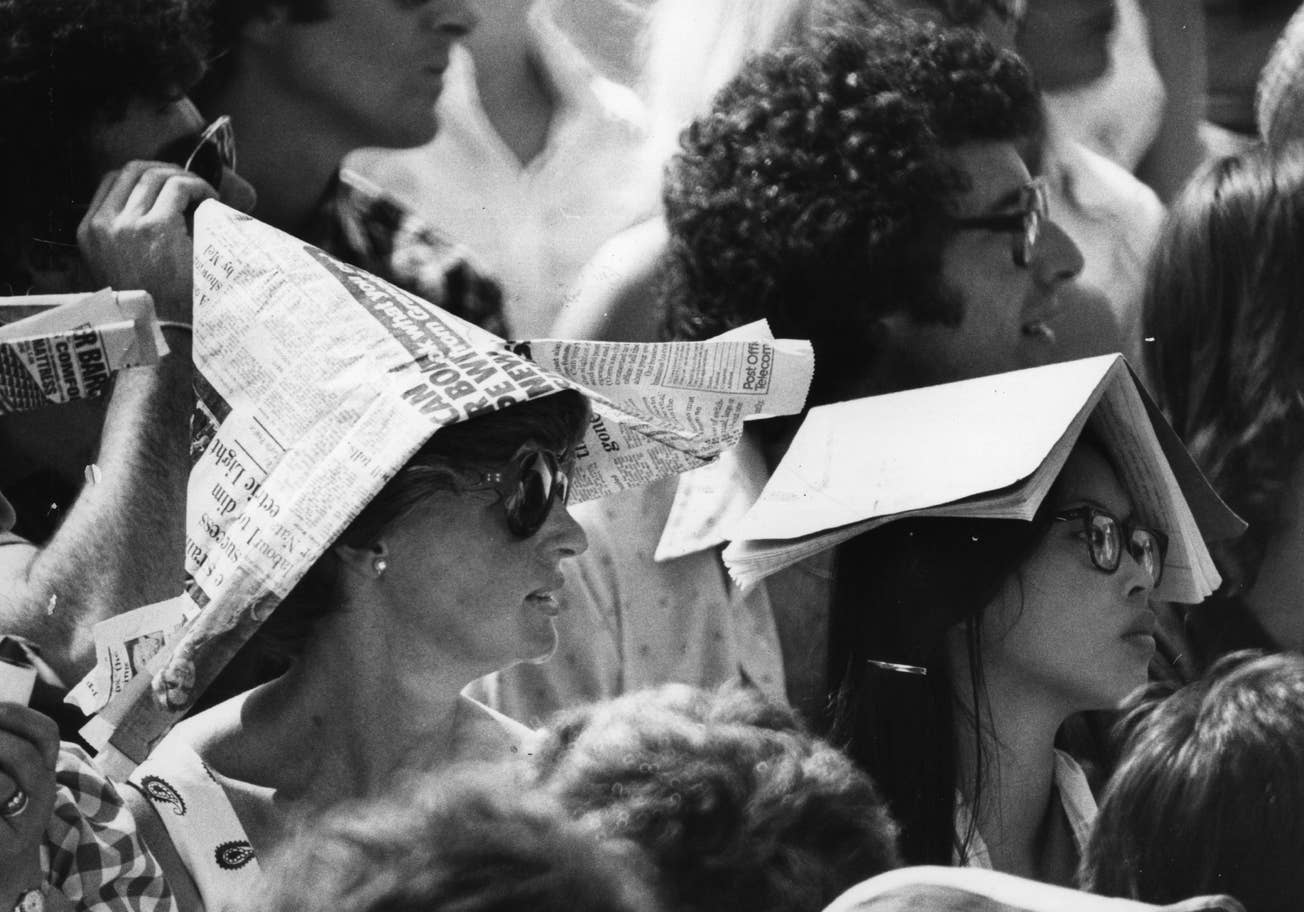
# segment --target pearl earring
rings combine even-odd
[[[384,574],[388,566],[386,559],[382,558],[376,558],[373,563],[374,575],[378,578]]]

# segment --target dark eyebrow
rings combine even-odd
[[[1135,507],[1129,509],[1126,515],[1119,516],[1109,507],[1091,498],[1083,496],[1076,496],[1070,498],[1062,509],[1072,509],[1078,506],[1089,506],[1115,517],[1120,523],[1131,524],[1135,517]]]
[[[1003,194],[987,206],[983,211],[988,213],[999,212],[1010,209],[1019,205],[1022,201],[1025,186],[1021,185],[1010,190]]]

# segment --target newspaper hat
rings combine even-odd
[[[572,474],[572,498],[584,500],[700,466],[740,439],[745,418],[800,412],[814,368],[809,342],[775,341],[763,330],[725,341],[649,344],[543,341],[513,344],[310,245],[211,200],[196,210],[194,251],[196,406],[187,507],[187,593],[153,618],[154,627],[181,630],[151,664],[153,683],[88,677],[81,695],[96,710],[111,696],[87,738],[98,747],[109,736],[126,755],[139,760],[366,504],[438,428],[569,388],[587,396],[594,410]]]
[[[1304,7],[1300,8],[1292,17],[1276,42],[1262,71],[1257,85],[1255,103],[1256,120],[1261,138],[1270,148],[1279,149],[1291,141],[1304,137]]]
[[[923,515],[1031,520],[1082,432],[1089,423],[1109,453],[1142,518],[1168,533],[1170,545],[1157,598],[1193,604],[1206,598],[1221,582],[1204,541],[1237,536],[1245,526],[1217,497],[1120,355],[1108,355],[812,408],[758,500],[733,530],[724,558],[734,578],[745,587],[779,569],[894,519]]]
[[[1172,905],[1158,906],[1126,899],[1104,897],[985,869],[929,866],[914,866],[886,872],[849,889],[826,908],[823,912],[913,912],[922,908],[935,912],[1245,912],[1235,899],[1224,896],[1195,897]]]

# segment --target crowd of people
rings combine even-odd
[[[847,912],[872,909],[1295,910],[1304,902],[1304,561],[1304,321],[1293,309],[1304,296],[1304,7],[1266,0],[421,0],[0,0],[0,293],[16,296],[141,289],[151,296],[166,356],[119,372],[103,396],[0,416],[0,625],[39,676],[29,705],[0,701],[0,909],[539,912]],[[110,777],[78,733],[86,720],[61,697],[95,666],[95,623],[176,596],[184,586],[195,389],[195,207],[213,198],[501,337],[698,342],[764,319],[776,338],[809,340],[816,366],[803,413],[748,422],[741,441],[705,467],[571,508],[567,494],[593,405],[572,388],[439,427],[358,510],[184,719],[125,778]],[[810,409],[1113,353],[1126,357],[1142,397],[1134,415],[1167,478],[1202,474],[1247,530],[1204,522],[1214,498],[1191,484],[1161,495],[1111,425],[1096,417],[1074,426],[1027,519],[978,515],[881,516],[879,525],[740,588],[731,578],[723,549],[780,465]],[[1216,53],[1239,42],[1262,44],[1248,116],[1229,115]],[[956,438],[933,464],[1002,461],[999,445]],[[1189,602],[1190,556],[1210,556],[1221,582],[1203,603]],[[917,433],[906,423],[869,429],[883,439]]]

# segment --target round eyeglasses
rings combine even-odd
[[[1042,178],[1034,178],[1020,189],[1019,211],[1014,212],[983,216],[960,217],[953,220],[953,224],[960,230],[983,230],[1008,232],[1012,235],[1011,250],[1013,262],[1020,268],[1029,268],[1043,227],[1049,218],[1049,207],[1046,181]]]
[[[1055,521],[1081,521],[1085,540],[1093,563],[1098,569],[1111,574],[1117,571],[1121,563],[1124,548],[1149,576],[1153,587],[1157,587],[1162,579],[1169,539],[1163,532],[1130,522],[1123,522],[1108,512],[1092,506],[1084,506],[1054,514]]]

